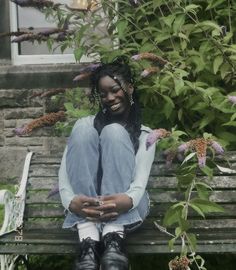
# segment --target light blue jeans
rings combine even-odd
[[[72,187],[75,194],[81,194],[94,197],[101,195],[108,195],[126,192],[129,188],[134,175],[135,165],[135,154],[133,146],[128,133],[122,125],[116,123],[110,124],[104,127],[100,135],[94,127],[80,122],[74,128],[68,142],[68,147],[66,159],[66,163],[67,173]],[[149,199],[146,191],[138,206],[124,214],[119,215],[117,219],[106,223],[111,223],[123,225],[127,231],[132,230],[142,223],[149,211]],[[86,219],[72,213],[68,212],[63,225],[64,228],[71,228],[77,223],[81,223],[86,222]]]

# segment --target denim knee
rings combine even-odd
[[[102,140],[106,140],[116,142],[117,140],[120,141],[120,139],[125,139],[125,138],[130,140],[129,135],[125,128],[121,125],[117,123],[111,123],[113,124],[106,125],[103,129],[101,133],[100,137]]]
[[[76,125],[72,131],[71,135],[70,135],[68,143],[70,144],[83,146],[93,142],[93,143],[97,141],[98,143],[99,139],[98,133],[97,131],[93,126],[87,125],[83,123],[78,123],[80,124]]]

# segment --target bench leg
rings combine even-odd
[[[29,270],[29,266],[27,258],[27,256],[20,255],[14,256],[16,255],[0,255],[0,262],[1,270],[14,270],[18,269],[19,262],[22,262],[23,265],[24,263],[25,269]]]

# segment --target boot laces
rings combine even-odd
[[[106,248],[107,246],[115,248],[119,247],[117,248],[121,247],[123,240],[124,239],[120,236],[123,235],[123,232],[112,232],[107,234],[106,233],[104,241],[105,243]]]
[[[89,237],[85,239],[84,239],[81,244],[81,258],[82,258],[87,255],[89,255],[93,260],[92,252],[90,251],[89,253],[89,249],[91,249],[97,256],[97,252],[96,250],[94,241]]]

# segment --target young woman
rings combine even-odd
[[[75,270],[98,270],[101,265],[101,270],[127,270],[129,266],[128,259],[124,251],[124,238],[125,234],[140,225],[147,215],[149,210],[149,199],[145,190],[155,152],[155,144],[146,151],[146,139],[150,129],[142,125],[140,121],[140,110],[133,82],[131,71],[128,65],[120,62],[116,62],[108,64],[103,64],[95,70],[91,80],[92,86],[92,95],[100,101],[100,111],[94,116],[89,116],[78,120],[74,126],[63,156],[59,173],[59,181],[60,193],[63,206],[68,210],[63,227],[68,228],[77,227],[80,243],[80,253],[75,265]]]

